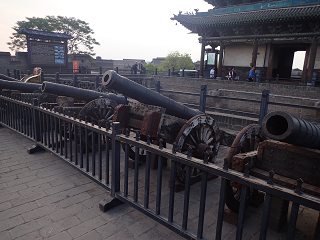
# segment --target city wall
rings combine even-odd
[[[262,83],[255,83],[243,81],[219,80],[214,80],[198,78],[166,77],[164,76],[154,76],[154,81],[160,81],[161,89],[168,90],[195,93],[200,93],[201,85],[203,84],[207,85],[207,95],[261,100],[261,92],[266,89],[270,90],[270,94],[269,101],[300,105],[320,107],[320,88],[307,86],[276,84]],[[214,98],[207,97],[207,106],[217,108],[223,108],[259,114],[260,104],[240,101]],[[269,111],[279,110],[288,112],[296,116],[312,122],[320,123],[320,110],[313,110],[275,105],[269,104]],[[182,103],[199,104],[199,97],[172,93],[163,93],[162,94]],[[255,122],[258,120],[256,119],[245,118]]]

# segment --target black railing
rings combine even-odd
[[[268,181],[262,180],[249,175],[249,167],[243,173],[228,169],[228,159],[224,159],[223,167],[177,152],[174,145],[169,148],[162,147],[161,140],[159,146],[152,144],[148,138],[146,142],[139,140],[139,133],[134,137],[128,130],[125,134],[121,134],[120,123],[114,122],[111,126],[91,123],[89,119],[80,119],[55,112],[51,109],[44,106],[39,106],[36,100],[32,104],[0,95],[0,124],[19,133],[35,142],[36,146],[45,149],[63,160],[110,192],[112,196],[128,204],[184,237],[192,239],[221,239],[223,231],[223,222],[226,194],[226,187],[227,181],[232,181],[242,184],[241,195],[245,197],[250,189],[256,189],[266,194],[260,226],[260,239],[266,239],[268,233],[267,229],[272,195],[293,202],[292,206],[287,234],[287,239],[293,239],[295,232],[297,216],[300,205],[320,211],[320,199],[316,197],[301,192],[302,179],[297,181],[296,189],[292,190],[273,183],[274,172],[270,172]],[[177,163],[186,166],[185,192],[179,193],[174,192]],[[242,239],[245,222],[244,218],[247,201],[246,197],[240,199],[240,207],[235,235],[236,239]],[[197,185],[191,187],[191,171],[194,167],[202,172],[201,182]],[[158,160],[158,170],[152,172],[150,168],[151,156],[155,156]],[[129,168],[129,150],[135,151],[134,169]],[[208,185],[208,175],[218,175],[222,180]],[[140,166],[139,156],[140,150],[144,150],[146,154],[146,163]],[[171,167],[163,168],[165,159],[170,159]],[[218,200],[217,208],[214,208],[211,202],[213,198]],[[163,182],[169,182],[169,190],[167,185]],[[220,184],[220,191],[216,188]],[[216,231],[213,237],[212,231]]]

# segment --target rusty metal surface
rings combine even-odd
[[[70,97],[62,96],[58,96],[56,100],[56,101],[58,105],[58,106],[65,107],[73,107],[74,105],[74,98]]]
[[[257,161],[256,166],[261,169],[268,171],[273,170],[275,173],[295,180],[301,178],[305,183],[320,187],[320,178],[319,174],[320,164],[320,150],[313,149],[304,147],[300,147],[295,145],[273,140],[267,140],[259,144]]]
[[[156,137],[157,137],[158,130],[160,123],[160,122],[162,115],[160,112],[156,112],[150,111],[144,115],[144,119],[143,119],[140,133],[141,135],[148,136],[148,135],[153,138]]]

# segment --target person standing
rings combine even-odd
[[[132,69],[135,75],[136,73],[137,75],[137,69],[138,67],[137,60],[132,67]]]
[[[235,77],[234,71],[234,67],[231,67],[231,68],[228,74],[228,80],[234,80],[234,75]]]
[[[138,64],[138,70],[140,73],[141,74],[145,73],[144,72],[143,62],[141,60]]]
[[[255,80],[255,68],[254,64],[251,68],[251,70],[249,72],[249,80],[247,81],[252,82]]]
[[[210,71],[210,78],[215,78],[215,67],[214,65]]]

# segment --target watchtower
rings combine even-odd
[[[197,11],[192,14],[184,14],[180,13],[171,18],[179,22],[193,33],[198,34],[201,45],[200,74],[203,74],[205,48],[208,44],[214,49],[220,45],[220,51],[218,63],[218,74],[223,76],[228,70],[232,66],[236,67],[236,71],[246,75],[253,64],[262,71],[262,76],[269,80],[279,74],[280,78],[290,78],[293,60],[295,51],[305,51],[305,55],[301,80],[305,82],[306,76],[310,82],[314,72],[320,73],[320,54],[318,40],[320,33],[320,0],[296,1],[266,1],[244,0],[204,0],[214,7],[206,12],[201,12]]]

